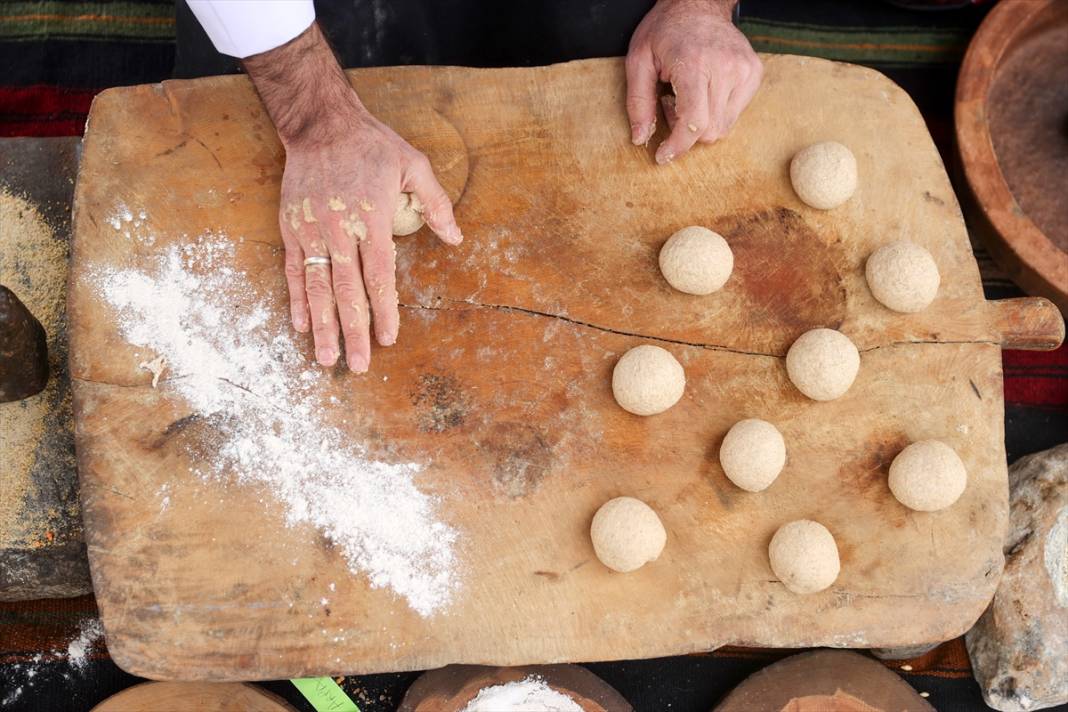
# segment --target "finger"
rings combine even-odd
[[[344,225],[347,221],[345,206],[338,201],[340,210],[331,214],[327,222],[328,244],[331,261],[331,279],[345,350],[348,367],[355,372],[364,372],[368,369],[370,357],[369,320],[367,299],[360,269],[356,236],[349,234]]]
[[[391,232],[392,210],[373,209],[364,213],[367,229],[367,238],[359,243],[359,253],[364,282],[372,313],[375,338],[381,346],[389,346],[396,342],[399,325],[399,317],[395,279],[395,249]],[[396,195],[389,198],[380,197],[374,201],[374,205],[395,205]]]
[[[633,145],[643,145],[647,143],[655,131],[658,74],[652,54],[648,49],[630,50],[625,61],[627,88],[626,107],[631,127],[632,141]]]
[[[709,122],[707,127],[700,137],[703,142],[710,143],[722,138],[727,132],[731,124],[728,120],[727,113],[727,106],[730,93],[734,86],[732,82],[723,77],[714,78],[708,88],[709,106]]]
[[[311,326],[316,350],[316,358],[321,365],[329,367],[335,364],[339,354],[338,335],[338,325],[332,287],[330,265],[309,265],[304,267],[305,289],[309,306]],[[329,257],[328,249],[321,230],[322,225],[319,221],[319,217],[314,214],[309,200],[305,199],[302,206],[298,235],[305,257]]]
[[[741,114],[754,98],[759,89],[762,77],[762,67],[759,63],[750,70],[744,81],[733,89],[726,105],[727,123],[728,129],[736,123]]]
[[[285,250],[285,265],[284,270],[289,294],[291,318],[294,328],[301,333],[306,333],[309,328],[309,315],[305,284],[305,275],[303,263],[304,255],[297,235],[299,228],[299,205],[293,204],[279,211],[280,230]]]
[[[673,71],[672,85],[675,89],[675,112],[678,119],[667,139],[657,148],[656,161],[660,164],[665,164],[689,150],[708,127],[709,117],[709,97],[707,77],[696,66],[678,63]]]
[[[429,160],[423,154],[419,154],[411,163],[403,179],[402,187],[404,191],[413,193],[422,205],[423,216],[427,224],[436,235],[444,242],[451,245],[456,245],[462,242],[463,236],[455,220],[452,204],[448,196],[436,178]]]

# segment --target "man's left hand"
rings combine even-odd
[[[665,164],[680,156],[698,142],[711,143],[726,135],[758,90],[763,72],[762,64],[746,38],[731,22],[730,16],[735,0],[660,0],[643,19],[632,36],[626,61],[627,91],[626,105],[631,125],[633,144],[647,144],[655,130],[658,80],[671,83],[675,95],[664,99],[664,109],[671,133],[656,150],[656,162]]]

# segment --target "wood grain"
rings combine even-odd
[[[80,470],[95,588],[113,657],[126,669],[151,678],[254,679],[429,668],[455,662],[501,665],[648,657],[711,649],[724,644],[893,647],[951,638],[968,628],[986,606],[998,579],[1007,508],[1000,343],[1050,347],[1064,326],[1044,317],[1021,327],[1011,314],[1042,311],[1037,302],[998,311],[986,303],[956,200],[924,123],[905,93],[872,70],[805,58],[767,56],[765,84],[731,137],[661,169],[652,162],[652,149],[629,145],[621,61],[594,60],[536,69],[391,68],[350,73],[371,110],[404,107],[390,116],[405,137],[441,117],[451,130],[423,131],[423,148],[451,183],[466,241],[450,250],[423,232],[397,241],[403,328],[397,346],[374,350],[371,375],[338,374],[322,395],[326,423],[344,428],[374,456],[427,463],[417,484],[442,499],[441,516],[462,530],[462,592],[450,610],[425,620],[386,591],[372,589],[314,529],[283,526],[284,506],[255,488],[206,483],[190,473],[190,453],[211,443],[210,425],[181,428],[189,407],[166,389],[155,390],[87,277],[93,265],[146,265],[150,251],[103,226],[116,201],[150,206],[160,248],[214,226],[245,239],[235,249],[260,298],[274,308],[274,329],[288,329],[276,213],[282,154],[246,81],[235,77],[107,91],[93,107],[78,191],[71,313]],[[936,437],[954,446],[969,469],[969,486],[956,506],[936,514],[911,513],[894,500],[884,483],[889,462],[908,441]],[[617,575],[597,564],[587,535],[591,516],[604,500],[625,494],[643,498],[661,514],[669,539],[661,559],[633,574]],[[935,304],[919,315],[896,315],[878,304],[864,286],[863,261],[876,246],[905,235],[929,248],[944,277]],[[781,356],[796,335],[817,325],[841,328],[862,348],[861,374],[847,396],[829,403],[808,402],[788,382]],[[835,587],[807,598],[786,592],[767,567],[766,544],[781,522],[816,517],[836,535],[844,566]],[[724,233],[736,253],[736,272],[721,292],[701,299],[671,291],[657,274],[655,252],[672,231],[695,222]],[[612,364],[628,348],[648,340],[671,350],[687,370],[687,391],[678,406],[655,418],[634,417],[615,406],[609,387]],[[762,494],[741,493],[726,480],[714,455],[729,425],[746,416],[770,419],[785,435],[789,462],[778,483]],[[808,209],[793,196],[787,177],[788,158],[805,144],[829,137],[852,146],[863,178],[855,198],[833,213]],[[171,505],[161,512],[157,490],[168,483]]]

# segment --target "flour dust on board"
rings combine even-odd
[[[285,508],[288,525],[313,524],[343,553],[352,572],[365,574],[372,586],[390,588],[422,616],[430,616],[448,606],[457,591],[457,531],[437,517],[437,501],[415,487],[421,464],[377,461],[345,433],[323,421],[319,397],[330,376],[301,351],[288,324],[278,325],[256,297],[246,273],[235,267],[234,240],[215,232],[160,249],[146,269],[95,268],[89,272],[94,291],[114,310],[121,335],[129,343],[144,349],[142,367],[152,371],[158,386],[179,395],[195,413],[218,425],[220,438],[207,462],[200,450],[195,473],[218,483],[226,479],[266,486]],[[119,233],[148,247],[157,241],[146,215],[119,206],[109,224]]]

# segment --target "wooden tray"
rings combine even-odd
[[[721,645],[895,647],[946,639],[965,631],[986,606],[998,580],[1007,509],[1000,347],[1054,348],[1064,327],[1053,305],[1039,298],[987,304],[956,200],[924,123],[908,96],[876,71],[813,59],[772,55],[762,90],[731,137],[665,168],[653,165],[652,149],[629,146],[621,61],[595,60],[535,69],[389,68],[351,72],[363,100],[429,153],[459,197],[456,214],[468,237],[459,249],[444,248],[426,234],[398,241],[402,326],[397,346],[375,350],[371,376],[338,373],[321,395],[326,422],[345,429],[373,455],[428,463],[417,484],[443,501],[439,514],[462,532],[463,591],[448,612],[424,619],[386,590],[370,588],[313,528],[285,528],[283,506],[253,487],[209,485],[191,473],[190,449],[212,446],[194,430],[172,427],[190,408],[165,387],[155,390],[88,277],[95,265],[146,266],[154,251],[215,226],[238,238],[238,265],[259,278],[258,297],[274,307],[278,332],[288,329],[276,217],[282,154],[247,80],[237,77],[108,90],[93,105],[78,188],[70,316],[82,493],[95,589],[113,658],[126,670],[151,678],[234,680],[431,668],[454,662],[505,665],[649,657],[712,649]],[[934,436],[952,444],[969,468],[969,486],[956,506],[937,514],[910,513],[885,487],[886,466],[908,441]],[[661,513],[669,538],[661,559],[631,575],[614,574],[596,562],[587,534],[591,516],[602,501],[623,494],[641,497]],[[876,303],[865,286],[862,263],[875,246],[904,235],[929,247],[944,276],[939,298],[920,315],[896,315]],[[782,355],[795,336],[816,325],[842,328],[863,351],[859,378],[845,398],[823,404],[805,400],[786,379]],[[832,589],[806,598],[787,592],[768,569],[766,545],[778,525],[796,517],[817,517],[836,534],[843,572]],[[627,348],[652,340],[673,351],[687,370],[687,391],[676,407],[654,418],[633,417],[614,404],[609,387],[612,364]],[[657,273],[656,252],[670,232],[694,222],[719,230],[735,249],[736,271],[722,292],[704,299],[673,292]],[[746,494],[726,482],[714,453],[732,422],[755,415],[775,420],[785,435],[790,460],[780,480],[764,494]],[[852,201],[831,213],[807,209],[793,195],[786,172],[796,150],[823,138],[841,140],[856,152],[862,182]],[[130,242],[104,222],[118,202],[151,208],[157,240],[153,248]],[[374,415],[344,426],[353,411]],[[162,512],[159,492],[166,483],[170,500]]]

